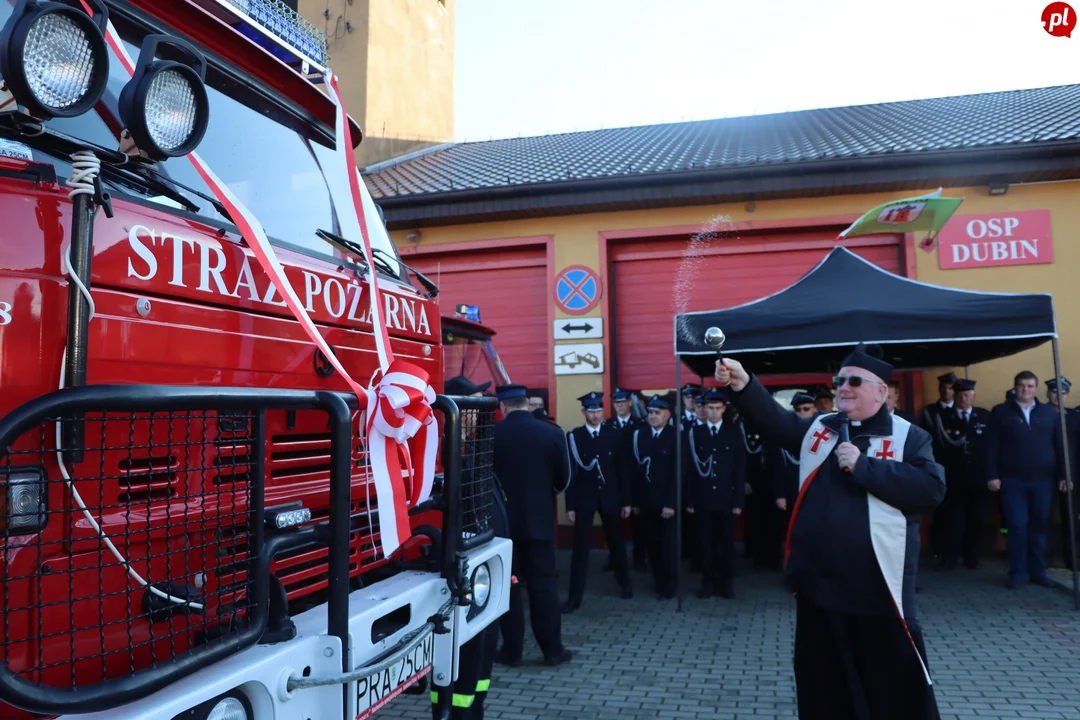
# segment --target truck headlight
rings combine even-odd
[[[175,37],[164,35],[151,35],[144,38],[137,66],[131,79],[121,93],[119,100],[120,116],[137,147],[155,161],[191,153],[201,141],[208,125],[209,113],[208,95],[205,86],[206,61],[200,52],[190,43]],[[157,60],[156,55],[159,47],[170,47],[187,57],[189,64],[171,60]]]
[[[485,563],[479,566],[474,572],[472,578],[472,587],[473,603],[476,608],[483,609],[486,605],[490,596],[491,586],[491,577],[488,565]]]
[[[246,709],[240,700],[234,697],[226,697],[218,702],[213,708],[207,717],[207,720],[249,720]]]
[[[11,468],[3,470],[0,476],[0,535],[15,535],[35,533],[44,528],[46,520],[45,484],[43,472],[37,468]]]
[[[71,0],[71,5],[56,1],[19,0],[0,34],[0,74],[16,102],[35,117],[46,120],[56,117],[74,117],[86,112],[96,104],[105,91],[109,75],[109,52],[104,38],[109,12],[101,0],[86,0],[95,13],[93,18],[80,8],[78,0]]]

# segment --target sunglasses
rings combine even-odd
[[[839,375],[832,378],[834,387],[838,389],[846,383],[851,387],[854,388],[860,387],[864,382],[878,384],[880,381],[872,380],[857,375],[847,376]]]

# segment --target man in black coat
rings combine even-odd
[[[572,658],[561,642],[561,622],[555,561],[555,496],[567,488],[570,478],[570,466],[565,434],[557,426],[536,419],[529,411],[525,385],[507,385],[496,388],[503,420],[494,426],[494,470],[506,496],[513,551],[512,572],[520,582],[510,590],[510,608],[501,621],[503,646],[496,661],[510,665],[520,665],[524,638],[524,612],[521,595],[521,583],[528,589],[532,630],[548,665],[558,665]]]
[[[958,379],[955,373],[950,372],[937,377],[939,400],[925,407],[921,419],[922,426],[931,436],[933,443],[932,447],[935,457],[941,458],[945,445],[942,428],[937,420],[941,415],[952,411],[955,401],[955,391],[954,386]],[[933,514],[930,532],[931,550],[939,559],[943,556],[947,537],[951,531],[948,525],[948,516],[944,502]],[[946,474],[947,484],[949,479]]]
[[[645,427],[644,421],[632,414],[632,392],[622,388],[615,388],[611,394],[615,415],[604,423],[618,433],[618,454],[616,471],[619,475],[619,483],[628,488],[631,496],[631,501],[638,474],[638,468],[633,453],[633,433],[635,429]],[[632,557],[635,571],[647,572],[647,535],[639,512],[631,516]]]
[[[499,623],[494,623],[462,646],[459,653],[458,676],[452,685],[452,705],[450,711],[450,720],[483,720],[485,700],[490,688],[494,658],[497,647],[499,632]],[[510,530],[503,492],[490,468],[485,466],[483,449],[477,445],[475,425],[467,422],[462,427],[462,470],[463,482],[477,483],[476,473],[490,473],[490,483],[486,490],[490,511],[490,526],[497,537],[510,538]],[[457,376],[445,381],[444,394],[456,397],[480,397],[492,383],[476,384],[464,376]],[[432,693],[432,720],[442,718],[442,710],[435,701],[438,694]]]
[[[618,583],[624,599],[632,598],[625,543],[621,530],[621,521],[631,515],[631,490],[619,470],[619,430],[603,422],[603,394],[592,392],[580,397],[585,424],[570,431],[567,435],[571,466],[571,482],[565,494],[567,515],[574,529],[569,597],[563,608],[564,614],[580,608],[584,596],[594,517],[599,512]]]
[[[634,498],[636,509],[644,519],[649,537],[649,560],[653,573],[656,592],[660,600],[674,598],[676,590],[676,522],[677,494],[676,449],[678,440],[674,426],[670,424],[672,409],[670,403],[660,396],[653,396],[648,403],[648,426],[634,430],[634,456],[639,465],[638,488]]]
[[[1080,459],[1080,410],[1073,408],[1066,408],[1066,431],[1072,481],[1072,497],[1073,527],[1074,531],[1080,530],[1080,492],[1076,489],[1080,486],[1076,481],[1078,474],[1077,460]],[[1059,483],[1058,503],[1061,528],[1062,554],[1064,563],[1067,568],[1072,569],[1072,544],[1069,534],[1069,499],[1066,495],[1065,482]],[[1047,403],[1057,410],[1059,402],[1064,406],[1072,385],[1067,378],[1062,377],[1061,390],[1059,394],[1056,377],[1045,381],[1047,388]]]
[[[973,569],[977,567],[981,536],[983,531],[984,509],[987,494],[986,457],[988,450],[986,443],[989,433],[990,411],[980,407],[974,407],[976,381],[959,379],[954,384],[954,409],[938,413],[936,421],[941,424],[943,446],[939,459],[945,469],[947,482],[946,496],[941,505],[946,532],[939,569],[954,570],[962,553],[966,567]]]
[[[1059,412],[1050,405],[1039,402],[1036,397],[1038,379],[1033,372],[1023,371],[1014,377],[1015,400],[993,407],[989,427],[987,469],[990,491],[1000,491],[1007,530],[1007,550],[1010,566],[1007,579],[1008,588],[1020,587],[1026,573],[1035,584],[1054,588],[1054,582],[1047,576],[1045,556],[1049,521],[1054,492],[1064,478],[1064,459]]]
[[[704,424],[705,412],[704,400],[705,392],[703,391],[694,396],[694,414],[691,419],[682,418],[679,425],[683,471],[683,479],[684,495],[690,478],[694,477],[694,472],[690,447],[691,430]],[[699,543],[698,524],[695,516],[688,512],[684,496],[681,532],[681,561],[689,561],[690,572],[699,572],[701,568],[701,549]]]
[[[773,442],[767,446],[769,472],[772,484],[772,493],[777,508],[781,515],[779,535],[779,549],[777,563],[782,566],[790,519],[799,491],[799,465],[798,453],[793,453]],[[798,393],[791,399],[792,413],[799,418],[814,418],[818,413],[814,401],[814,397],[806,393]]]
[[[686,496],[685,504],[697,523],[702,579],[698,597],[705,598],[715,594],[729,599],[734,597],[735,546],[735,518],[743,512],[747,479],[747,455],[740,429],[735,423],[724,420],[728,397],[721,391],[711,390],[704,395],[706,422],[690,430],[691,437],[689,445],[692,472],[685,479]]]
[[[716,379],[730,390],[731,402],[761,430],[766,440],[800,456],[800,492],[794,512],[785,571],[785,581],[798,600],[794,661],[800,720],[933,720],[939,717],[930,680],[922,634],[914,613],[920,518],[939,504],[945,493],[944,471],[933,459],[929,434],[890,413],[885,403],[892,367],[860,345],[845,358],[835,379],[838,413],[802,419],[782,409],[757,378],[750,376],[736,360],[717,361]]]

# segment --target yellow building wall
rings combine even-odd
[[[988,196],[985,188],[949,188],[945,195],[967,198],[956,214],[963,215],[1039,209],[1051,211],[1054,257],[1053,264],[956,270],[939,270],[937,249],[930,254],[916,248],[917,280],[939,285],[1002,292],[1052,292],[1061,342],[1062,372],[1080,382],[1080,335],[1070,331],[1075,324],[1074,309],[1080,299],[1080,287],[1071,270],[1080,266],[1080,244],[1071,239],[1072,228],[1080,227],[1080,182],[1012,186],[1004,196]],[[757,202],[751,213],[745,204],[718,205],[604,213],[451,226],[421,228],[419,244],[424,245],[546,235],[555,236],[555,274],[568,265],[582,264],[599,272],[599,233],[604,231],[703,224],[718,214],[728,214],[733,222],[789,220],[862,213],[883,202],[920,191]],[[1042,381],[1053,373],[1050,342],[1032,351],[970,367],[970,377],[978,382],[976,403],[989,408],[1002,401],[1015,373],[1025,368],[1034,371]],[[552,394],[557,400],[557,419],[566,430],[582,423],[576,398],[591,390],[602,390],[602,375],[558,376]],[[936,399],[936,376],[939,372],[924,373],[926,403]],[[556,318],[600,317],[600,306],[607,301],[607,286],[600,304],[585,316],[570,316],[556,310]],[[391,233],[399,247],[414,246],[405,229]],[[603,344],[610,342],[611,328],[605,326]],[[952,368],[963,378],[964,368]],[[657,340],[669,344],[669,337]]]
[[[365,140],[356,151],[357,164],[361,167],[453,139],[454,129],[454,0],[300,0],[297,7],[301,15],[326,34],[332,67],[339,77],[342,96],[350,113],[360,124]]]

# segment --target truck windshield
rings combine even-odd
[[[273,97],[240,70],[228,74],[211,62],[206,79],[210,110],[210,124],[197,152],[259,220],[274,243],[309,253],[334,256],[331,246],[315,235],[318,228],[340,234],[328,182],[348,182],[340,173],[326,172],[336,161],[331,139],[316,131],[302,109],[290,108],[287,100]],[[129,78],[117,59],[110,57],[110,75],[107,92],[95,109],[76,118],[55,118],[46,124],[54,130],[111,149],[119,148],[117,129],[122,126],[116,101]],[[213,198],[212,194],[186,158],[175,158],[156,164],[154,171]],[[140,196],[172,210],[182,205],[151,186],[141,191],[129,183],[118,184],[103,175],[113,193]],[[70,175],[70,160],[33,139],[17,138],[32,148],[36,160],[54,165],[61,179]],[[138,60],[141,40],[150,31],[116,17],[114,23],[133,59]],[[192,193],[177,189],[190,202],[182,204],[217,223],[223,220],[212,204]],[[397,253],[385,231],[373,231],[370,238],[373,246],[397,259]],[[0,0],[0,27],[8,21],[15,0]],[[394,262],[394,277],[409,282],[401,267]],[[381,222],[368,220],[369,227],[381,227]]]

